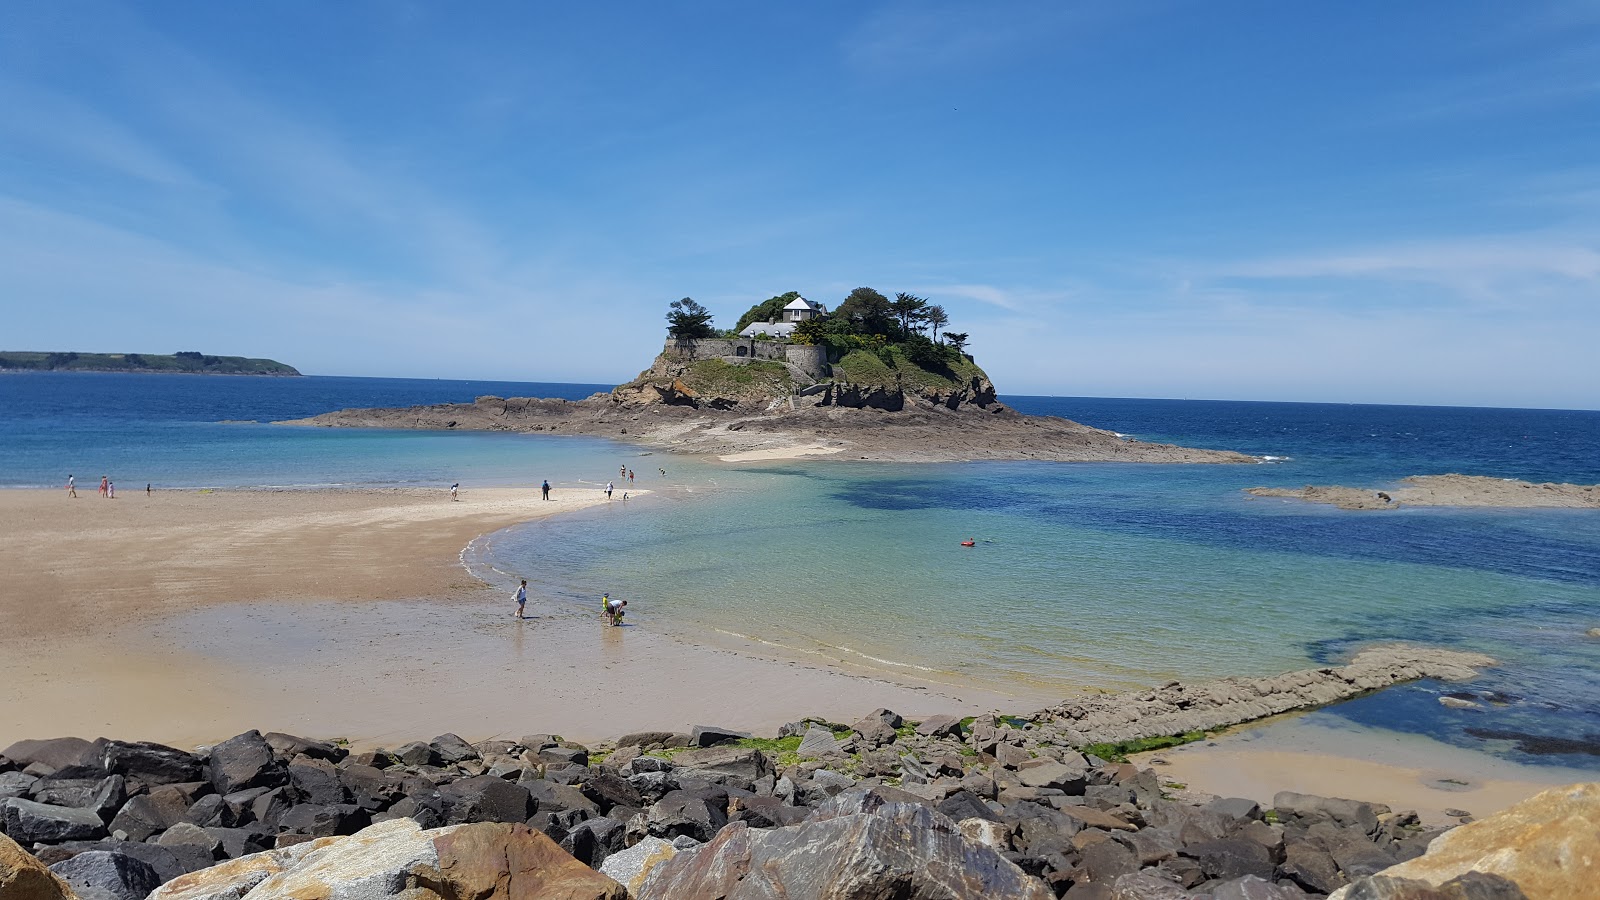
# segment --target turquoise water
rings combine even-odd
[[[1247,486],[1335,483],[1381,487],[1407,475],[1451,472],[1600,483],[1600,412],[1010,397],[1024,411],[1060,414],[1132,435],[1277,457],[1270,463],[1240,466],[1001,463],[894,465],[839,461],[751,464],[702,462],[599,440],[543,436],[334,430],[220,423],[222,419],[272,421],[341,407],[465,401],[479,394],[585,396],[597,387],[358,379],[238,379],[131,376],[40,375],[0,378],[0,485],[58,485],[69,470],[86,483],[106,470],[123,485],[205,486],[474,483],[596,485],[631,466],[648,496],[493,534],[468,554],[474,571],[494,582],[525,576],[544,594],[589,607],[602,590],[627,598],[640,627],[747,635],[797,651],[937,680],[1056,689],[1145,685],[1165,679],[1264,673],[1340,659],[1351,647],[1373,640],[1412,640],[1485,650],[1505,663],[1466,686],[1415,685],[1340,705],[1335,715],[1529,760],[1528,747],[1495,735],[1522,733],[1569,740],[1538,761],[1600,769],[1600,642],[1583,633],[1600,623],[1600,515],[1592,511],[1424,510],[1360,513],[1244,495]],[[1436,702],[1442,690],[1496,694],[1480,712],[1448,711]]]

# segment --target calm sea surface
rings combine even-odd
[[[1520,759],[1600,769],[1600,641],[1584,634],[1600,623],[1600,512],[1423,509],[1365,514],[1244,495],[1246,486],[1318,483],[1382,487],[1410,474],[1459,473],[1600,484],[1600,412],[1033,397],[1003,398],[1024,412],[1061,415],[1144,439],[1240,450],[1275,460],[1247,466],[1002,463],[899,465],[838,462],[718,465],[588,438],[292,428],[262,424],[345,407],[454,402],[484,394],[583,397],[606,386],[311,377],[288,379],[72,374],[0,376],[0,486],[59,486],[70,471],[86,484],[107,473],[123,487],[435,485],[534,484],[547,477],[561,490],[596,486],[630,466],[650,497],[503,531],[475,545],[469,564],[491,582],[526,576],[547,595],[587,605],[603,590],[628,598],[642,626],[751,636],[797,651],[940,680],[1055,687],[1143,685],[1169,678],[1268,673],[1334,659],[1367,640],[1403,639],[1485,650],[1505,663],[1468,685],[1415,684],[1335,707],[1338,716]],[[1478,711],[1448,710],[1436,702],[1443,691],[1496,695]],[[1510,733],[1561,739],[1519,746]]]

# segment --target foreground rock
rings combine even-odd
[[[0,898],[7,900],[69,900],[73,895],[66,882],[8,837],[0,834]]]
[[[1440,886],[1474,872],[1495,875],[1511,881],[1530,900],[1557,900],[1600,895],[1600,783],[1587,783],[1549,790],[1481,820],[1454,829],[1433,842],[1423,856],[1383,870],[1381,876]],[[1334,900],[1389,896],[1359,883],[1334,893]],[[1471,896],[1500,896],[1486,893]]]
[[[1432,476],[1413,476],[1401,480],[1400,487],[1384,491],[1337,486],[1306,486],[1302,488],[1250,488],[1245,491],[1255,496],[1291,498],[1353,510],[1395,509],[1408,506],[1531,508],[1581,508],[1600,509],[1600,485],[1581,485],[1562,483],[1533,483],[1512,479],[1449,474]]]
[[[553,900],[622,900],[626,895],[622,886],[572,859],[545,835],[519,824],[482,823],[423,830],[411,819],[396,819],[370,827],[353,836],[327,841],[299,855],[264,854],[182,877],[158,888],[149,900],[220,900],[246,897],[250,900],[375,900],[392,897],[416,900],[512,900],[516,898],[549,898]]]

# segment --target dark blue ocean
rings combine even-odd
[[[520,526],[483,541],[469,562],[486,579],[528,578],[547,593],[585,604],[602,589],[629,597],[663,628],[728,631],[786,648],[943,681],[1042,688],[1119,687],[1183,678],[1266,673],[1338,660],[1368,641],[1407,640],[1483,650],[1503,662],[1468,685],[1418,684],[1339,705],[1330,714],[1516,759],[1600,769],[1600,642],[1584,633],[1600,624],[1600,511],[1415,509],[1353,512],[1243,494],[1255,485],[1341,484],[1381,488],[1409,475],[1451,473],[1600,484],[1600,412],[1047,397],[1002,397],[1023,412],[1060,415],[1143,439],[1238,450],[1274,461],[1242,466],[1016,463],[901,465],[819,461],[772,464],[715,464],[583,437],[290,428],[267,423],[351,406],[397,406],[470,400],[479,394],[582,397],[607,386],[312,377],[287,379],[32,373],[0,378],[0,486],[59,486],[70,471],[86,484],[108,473],[125,489],[251,486],[533,484],[546,477],[564,489],[591,489],[627,465],[653,493],[648,499]],[[1477,710],[1448,709],[1437,702],[1445,691],[1479,699]]]

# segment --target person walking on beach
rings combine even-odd
[[[527,598],[527,583],[526,579],[522,579],[519,587],[514,594],[514,598],[517,605],[517,617],[521,619],[525,618],[524,614],[524,610]]]
[[[613,483],[609,481],[605,487],[605,493],[608,500],[611,499],[613,491]]]
[[[151,496],[152,492],[152,487],[151,483],[147,483],[147,497]]]
[[[70,474],[66,484],[66,488],[70,498],[76,498],[77,496],[75,489],[75,477]]]
[[[547,479],[542,482],[542,500],[550,500],[550,485]]]
[[[115,499],[115,493],[114,482],[107,481],[107,495],[109,499]]]
[[[107,496],[109,483],[108,476],[103,475],[98,491],[99,495],[103,497]]]
[[[453,483],[450,488],[450,493],[452,501],[458,501],[458,495],[459,483]]]

